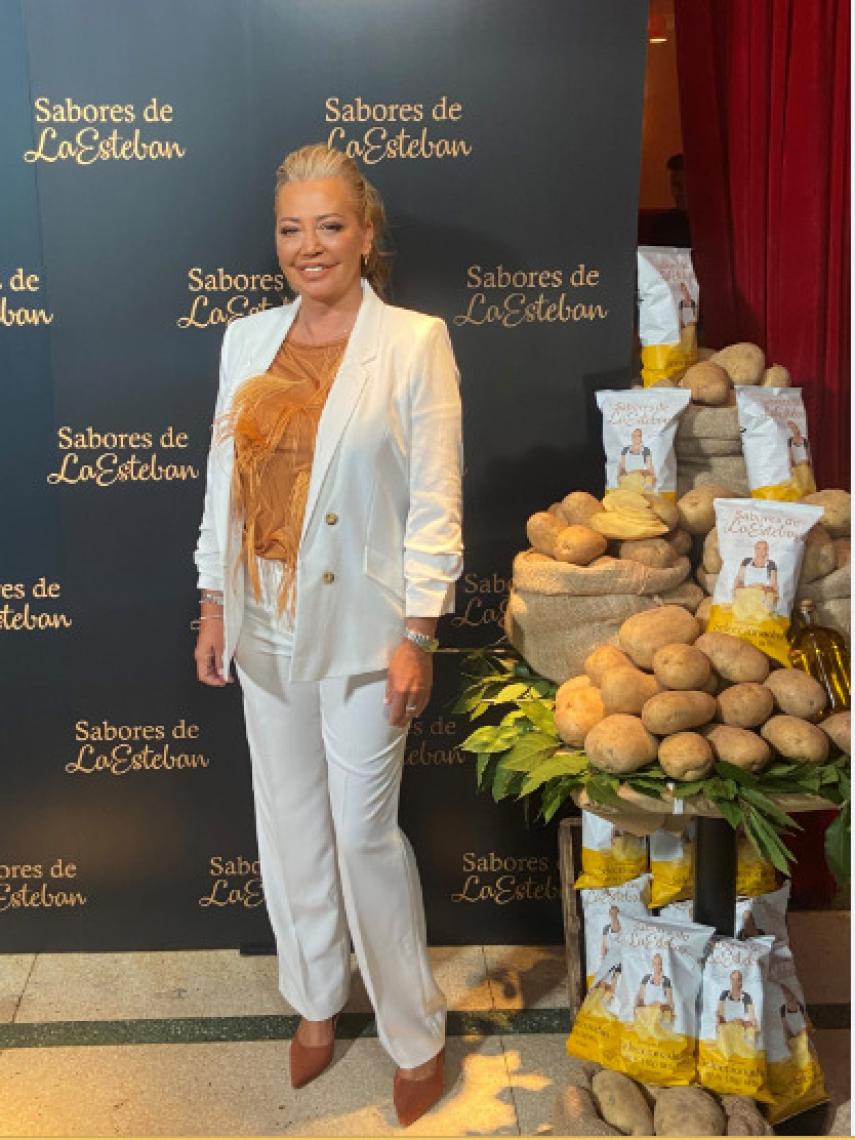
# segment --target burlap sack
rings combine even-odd
[[[675,448],[678,464],[684,459],[702,459],[706,457],[742,456],[741,440],[726,440],[701,438],[699,439],[678,441]]]
[[[836,630],[844,635],[847,641],[851,644],[851,598],[839,598],[816,603],[817,624]]]
[[[851,564],[846,564],[826,575],[809,583],[800,583],[798,587],[798,599],[805,598],[810,599],[817,603],[826,602],[837,599],[849,599],[851,595]]]
[[[688,577],[691,567],[688,558],[682,556],[672,568],[653,568],[634,561],[606,556],[596,559],[590,566],[580,566],[555,560],[531,549],[516,555],[513,564],[513,583],[517,590],[546,595],[569,595],[580,597],[625,595],[652,595],[673,589]]]
[[[708,407],[691,403],[681,415],[676,435],[676,444],[678,451],[683,442],[692,440],[709,439],[740,441],[740,433],[735,399],[732,405],[721,407]]]
[[[695,487],[710,483],[720,483],[731,489],[737,496],[750,497],[745,459],[741,456],[711,457],[695,459],[688,458],[678,462],[677,493],[679,497]]]
[[[673,590],[656,597],[624,594],[599,596],[578,596],[532,592],[512,587],[505,617],[505,629],[510,641],[535,671],[559,684],[583,671],[584,660],[596,646],[609,642],[616,643],[618,629],[626,618],[660,604],[680,604],[693,611],[702,599],[702,590],[687,580]]]

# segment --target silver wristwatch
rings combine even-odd
[[[420,649],[428,653],[433,653],[438,649],[439,645],[438,639],[412,629],[405,628],[404,637],[413,643]]]

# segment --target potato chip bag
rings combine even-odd
[[[627,490],[648,494],[660,494],[672,499],[676,498],[676,461],[674,442],[680,416],[688,405],[690,397],[688,390],[663,388],[652,391],[640,389],[597,391],[595,396],[603,418],[603,441],[606,458],[606,491]]]
[[[589,812],[582,811],[582,873],[575,882],[575,889],[613,887],[637,878],[646,871],[648,862],[647,840],[624,832],[613,823]]]
[[[589,989],[602,962],[617,943],[624,916],[646,917],[648,910],[648,902],[650,887],[650,874],[643,874],[637,878],[618,886],[580,890],[584,918],[586,961],[586,981]]]
[[[751,898],[736,898],[735,937],[740,940],[768,936],[773,936],[776,945],[780,943],[788,944],[789,938],[786,917],[791,885],[789,880],[785,880],[784,884],[777,890]]]
[[[683,833],[675,833],[665,829],[656,830],[649,836],[650,867],[652,878],[650,907],[662,907],[674,901],[692,898],[694,881],[692,826],[691,821]]]
[[[736,890],[737,896],[756,897],[774,892],[778,886],[778,878],[774,866],[758,854],[748,838],[741,832],[737,838],[737,857]]]
[[[639,337],[641,343],[642,377],[644,386],[648,387],[663,379],[678,378],[698,359],[696,327],[698,316],[699,289],[692,263],[690,249],[674,247],[642,246],[637,250],[638,284]]]
[[[703,968],[701,1021],[698,1045],[698,1081],[707,1089],[722,1094],[747,1095],[759,1100],[770,1101],[771,1097],[767,1084],[767,1062],[764,1031],[764,990],[766,969],[773,942],[772,937],[743,940],[715,938]]]
[[[638,919],[625,917],[620,938],[621,973],[617,988],[620,1024],[619,1051],[609,1066],[639,1080],[661,1085],[688,1085],[694,1080],[696,1072],[697,1019],[696,1006],[701,984],[701,962],[705,948],[715,929],[709,926],[674,924],[655,918]]]
[[[809,1037],[810,1030],[803,991],[796,975],[792,951],[787,947],[779,945],[772,950],[766,984],[764,1022],[768,1070],[768,1085],[771,1095],[771,1103],[766,1109],[767,1118],[773,1124],[802,1112],[828,1099],[818,1058]]]
[[[615,943],[601,962],[572,1026],[566,1045],[567,1054],[613,1068],[620,1042],[620,1023],[618,1018],[617,991],[620,982],[622,949]]]
[[[800,388],[767,388],[741,385],[736,387],[737,408],[751,497],[786,501],[797,501],[816,491],[806,417]]]
[[[692,924],[694,921],[694,902],[691,898],[667,904],[660,909],[658,913],[658,917],[663,920],[678,924]]]
[[[714,499],[717,534],[722,566],[717,578],[706,632],[722,632],[743,638],[780,663],[790,666],[788,630],[804,552],[805,536],[822,516],[822,507],[799,503],[764,501],[757,499]]]

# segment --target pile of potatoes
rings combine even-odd
[[[666,605],[631,616],[619,627],[619,645],[603,644],[586,658],[583,674],[564,683],[556,692],[555,721],[558,733],[567,744],[584,749],[592,766],[612,774],[627,775],[657,760],[668,777],[681,781],[704,779],[719,759],[755,773],[763,769],[775,755],[787,759],[820,764],[827,760],[832,748],[850,753],[850,712],[833,714],[817,725],[828,704],[824,688],[808,674],[794,669],[770,669],[769,659],[753,645],[725,633],[702,633],[698,619],[680,606]]]
[[[671,567],[691,550],[691,536],[680,529],[676,504],[665,496],[627,491],[609,491],[602,502],[586,491],[573,491],[544,511],[535,512],[528,520],[525,531],[531,545],[539,554],[580,566],[588,566],[609,552],[620,558],[640,562],[647,566],[661,568]]]
[[[759,385],[767,387],[791,387],[790,372],[783,365],[773,364],[767,369],[763,350],[755,344],[745,342],[731,345],[717,352],[709,349],[699,349],[699,361],[692,365],[680,376],[662,380],[653,386],[680,387],[690,390],[692,403],[708,406],[722,406],[735,403],[734,385]]]

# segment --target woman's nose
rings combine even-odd
[[[301,251],[304,256],[310,254],[318,252],[320,245],[320,241],[317,231],[311,227],[306,227],[303,232],[303,236],[301,246]]]

